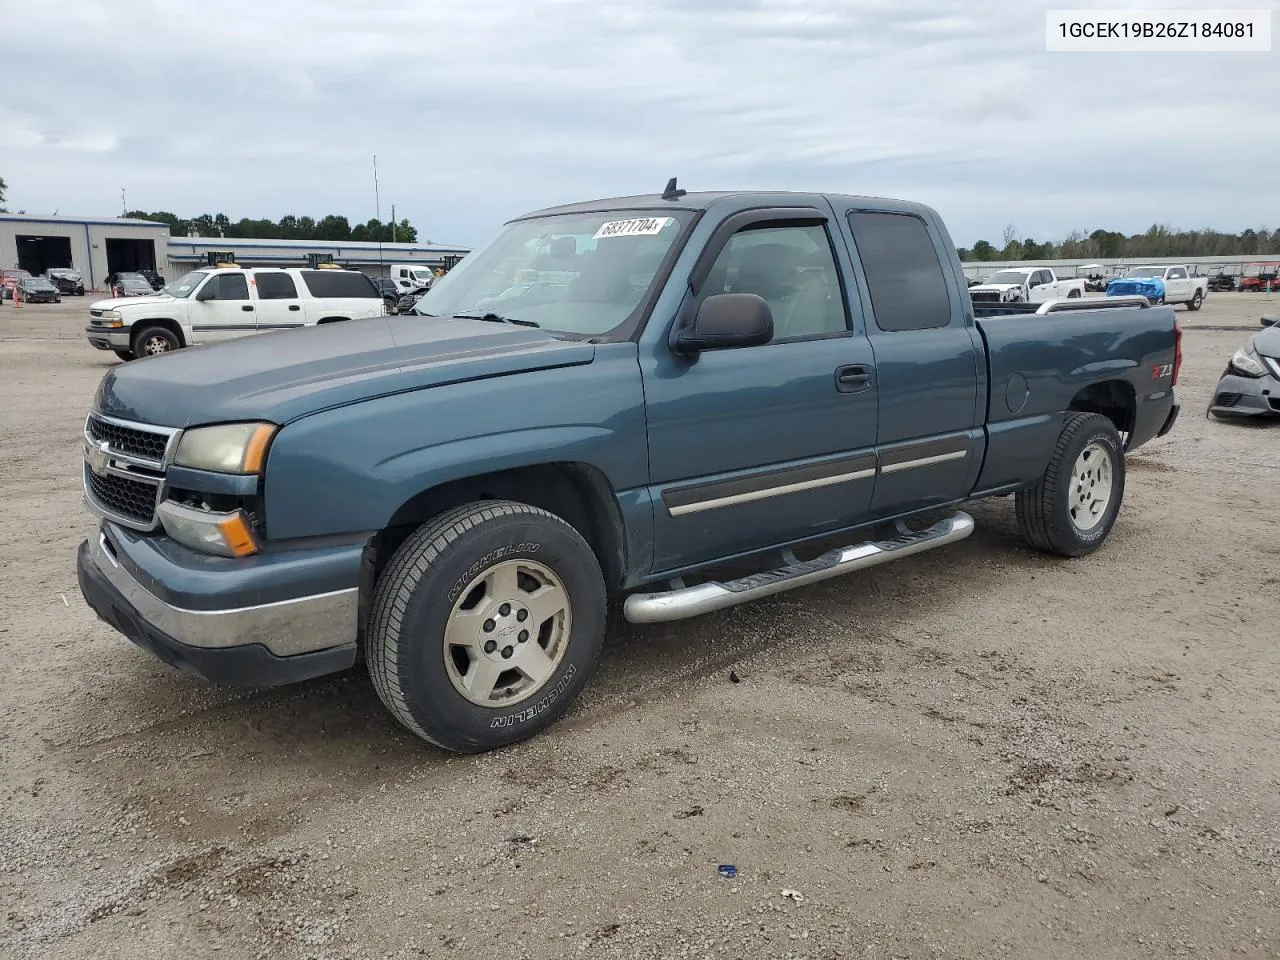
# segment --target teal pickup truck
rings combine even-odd
[[[84,494],[101,527],[79,548],[78,580],[89,606],[128,638],[168,663],[224,684],[268,686],[366,665],[381,700],[409,730],[449,750],[475,753],[526,738],[556,720],[591,677],[605,637],[607,599],[617,597],[628,620],[644,624],[699,615],[958,541],[974,530],[963,503],[1013,493],[1020,530],[1036,549],[1074,558],[1098,549],[1113,527],[1124,493],[1126,453],[1173,428],[1182,337],[1171,308],[1136,298],[1074,298],[1037,304],[973,304],[947,229],[933,210],[914,203],[849,196],[784,193],[686,193],[671,182],[664,193],[568,205],[519,217],[435,284],[408,315],[351,321],[180,351],[115,367],[102,380],[84,425]]]

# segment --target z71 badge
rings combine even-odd
[[[1168,378],[1172,376],[1173,370],[1173,364],[1165,364],[1163,365],[1157,365],[1152,368],[1152,378],[1158,380]]]

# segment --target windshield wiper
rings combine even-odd
[[[460,319],[469,319],[493,322],[500,322],[529,327],[539,328],[541,325],[534,321],[503,316],[493,312],[489,312],[482,315],[476,315],[456,314],[452,315]]]

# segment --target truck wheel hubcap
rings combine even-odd
[[[158,336],[151,336],[146,339],[143,344],[143,353],[150,355],[160,354],[169,350],[169,343],[165,338]]]
[[[1078,458],[1073,469],[1070,492],[1069,507],[1072,522],[1078,531],[1086,533],[1097,527],[1105,515],[1112,496],[1113,473],[1111,459],[1105,447],[1097,442],[1087,445]]]
[[[460,594],[451,611],[444,633],[443,650],[446,671],[456,691],[470,702],[485,707],[506,707],[536,694],[554,675],[566,653],[572,625],[570,597],[558,577],[546,566],[526,559],[498,563],[476,577]]]

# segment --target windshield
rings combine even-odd
[[[71,279],[79,279],[79,274],[67,268],[53,268],[48,271],[50,276],[61,277]]]
[[[49,280],[42,278],[25,278],[20,282],[25,286],[35,289],[51,289],[53,286]]]
[[[1144,267],[1134,269],[1129,273],[1129,277],[1134,278],[1162,278],[1164,274],[1164,268],[1158,267]]]
[[[1007,270],[1005,271],[999,271],[986,278],[985,283],[996,284],[1018,284],[1023,283],[1029,274],[1025,271]]]
[[[187,298],[207,275],[205,271],[194,271],[186,274],[174,283],[166,285],[161,291],[176,298]]]
[[[417,302],[414,313],[437,316],[481,316],[488,313],[541,326],[549,330],[586,336],[603,335],[629,319],[646,297],[657,271],[691,215],[678,211],[659,216],[613,211],[545,217],[511,223],[490,244],[464,258]]]
[[[28,271],[20,269],[13,269],[11,270],[3,270],[2,275],[7,278],[17,278],[19,279],[31,276]]]
[[[431,272],[427,270],[415,270],[411,272],[411,278],[421,284],[425,284],[429,283],[433,276]]]

